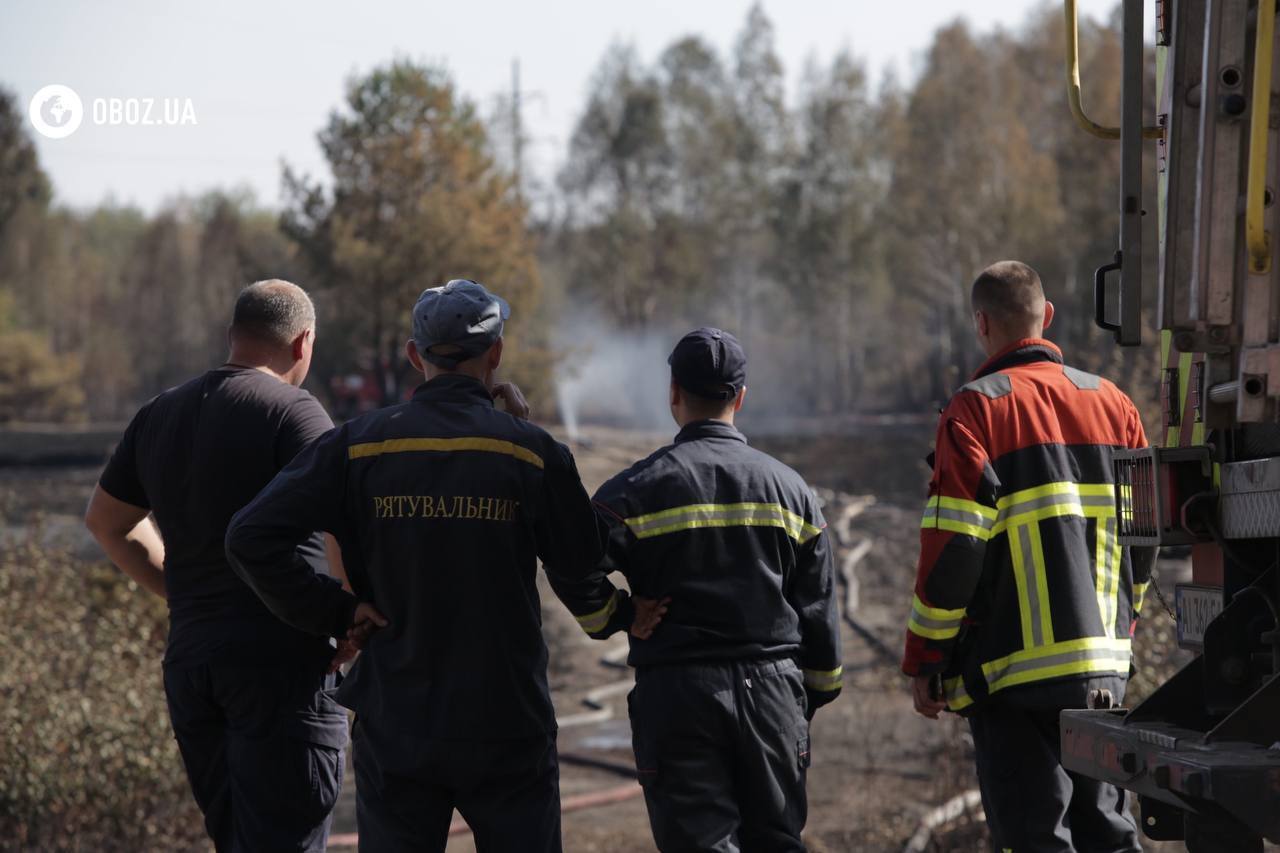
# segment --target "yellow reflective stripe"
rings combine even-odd
[[[1018,596],[1020,621],[1024,648],[1038,647],[1050,644],[1054,641],[1044,553],[1038,524],[1022,524],[1011,529],[1008,538]]]
[[[1035,613],[1040,623],[1041,644],[1052,644],[1054,640],[1045,559],[1039,525],[1035,524],[1026,526],[1030,536],[1031,553],[1037,598]]]
[[[1095,593],[1104,635],[1109,637],[1114,636],[1113,626],[1114,616],[1111,612],[1112,603],[1109,599],[1110,581],[1110,559],[1111,551],[1109,539],[1115,519],[1098,519],[1095,535],[1095,553],[1094,557],[1095,573]]]
[[[804,518],[780,505],[772,503],[734,503],[730,504],[698,504],[682,506],[626,519],[625,523],[638,538],[647,538],[688,529],[742,526],[770,526],[782,528],[792,539],[802,544],[821,533],[823,529],[807,522]]]
[[[908,624],[908,630],[920,636],[935,640],[945,640],[958,635],[966,609],[945,609],[929,607],[922,602],[918,596],[913,596],[912,612]]]
[[[1079,484],[1071,481],[1059,481],[1025,489],[1010,493],[1001,497],[997,501],[997,511],[1005,511],[1010,507],[1047,497],[1058,495],[1079,495]]]
[[[615,612],[618,605],[619,593],[616,589],[604,607],[590,614],[575,617],[585,632],[589,634],[598,632],[604,629]]]
[[[960,620],[966,612],[964,608],[952,609],[935,608],[924,604],[921,599],[917,595],[913,597],[913,609],[922,616],[929,619],[944,620]]]
[[[1131,644],[1127,638],[1088,637],[1045,645],[1040,647],[1020,650],[1002,658],[983,664],[982,669],[991,693],[1007,687],[1064,676],[1106,672],[1127,674],[1130,662]]]
[[[975,501],[938,495],[930,498],[930,504],[943,508],[973,513],[991,521],[995,520],[997,516],[997,510]]]
[[[1133,611],[1140,614],[1145,597],[1145,594],[1148,587],[1148,583],[1135,583],[1133,586]]]
[[[943,696],[949,709],[958,711],[973,704],[973,699],[968,695],[961,677],[943,680]]]
[[[1119,607],[1119,588],[1121,576],[1120,570],[1123,558],[1123,553],[1118,534],[1115,528],[1117,523],[1114,517],[1106,521],[1109,532],[1111,549],[1110,560],[1110,574],[1111,586],[1108,599],[1111,615],[1111,626],[1115,625]]]
[[[921,528],[936,529],[975,537],[985,541],[991,537],[991,528],[996,519],[996,510],[977,502],[964,499],[935,495],[928,500],[921,522]]]
[[[1028,594],[1029,580],[1026,564],[1028,560],[1027,547],[1024,547],[1023,536],[1024,527],[1019,527],[1009,535],[1009,542],[1018,601],[1023,647],[1032,647],[1036,645],[1033,632],[1037,626],[1032,617],[1031,608],[1026,604],[1031,600]]]
[[[404,438],[354,444],[348,447],[348,458],[352,460],[392,453],[477,451],[504,454],[531,464],[540,469],[544,467],[543,458],[526,448],[509,441],[483,437],[458,437],[454,438]]]
[[[1000,498],[997,502],[999,516],[992,528],[992,536],[997,535],[1016,525],[1036,523],[1052,518],[1067,515],[1086,517],[1109,517],[1115,514],[1114,486],[1110,484],[1082,484],[1064,481],[1044,485],[1020,491]]]
[[[1061,502],[999,520],[992,532],[994,536],[1016,526],[1035,524],[1053,518],[1063,516],[1084,516],[1083,507],[1077,502]]]
[[[983,527],[947,519],[924,519],[921,525],[922,529],[935,529],[974,537],[986,541],[991,537],[992,532]]]
[[[804,684],[811,689],[825,692],[829,692],[839,689],[842,685],[842,665],[832,670],[824,671],[803,669]]]
[[[914,615],[909,619],[907,627],[910,632],[927,639],[936,640],[948,640],[958,635],[960,628],[959,624],[953,627],[943,628],[935,628],[921,623]]]
[[[1093,498],[1114,496],[1114,485],[1109,483],[1080,483],[1069,481],[1060,481],[1018,491],[999,498],[997,502],[997,510],[1003,511],[1010,507],[1047,497],[1058,495],[1072,495]]]

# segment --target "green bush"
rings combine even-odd
[[[191,797],[167,715],[161,677],[161,663],[167,619],[163,603],[147,594],[108,565],[80,560],[66,550],[38,546],[33,534],[21,542],[0,544],[0,637],[5,655],[0,660],[0,848],[79,851],[207,849],[201,817]]]

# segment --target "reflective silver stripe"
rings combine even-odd
[[[1007,517],[1037,510],[1042,508],[1064,504],[1077,504],[1083,506],[1111,506],[1114,502],[1110,496],[1098,495],[1080,495],[1075,493],[1067,492],[1051,495],[1042,496],[1007,506],[1001,510],[1001,515]]]
[[[927,629],[938,630],[947,630],[958,628],[963,621],[963,617],[958,617],[954,619],[936,619],[921,614],[919,610],[914,610],[912,616],[912,621],[916,624]]]
[[[1118,566],[1113,565],[1114,556],[1115,526],[1117,520],[1113,517],[1108,517],[1098,532],[1103,538],[1103,560],[1099,569],[1103,574],[1101,581],[1102,586],[1103,628],[1105,634],[1110,637],[1116,634],[1117,603],[1114,596],[1118,593],[1118,582],[1112,576],[1118,572]],[[1112,587],[1117,587],[1114,594]]]
[[[955,712],[973,704],[973,701],[968,694],[961,677],[943,680],[943,693],[948,707]]]
[[[832,692],[842,687],[842,666],[828,671],[823,671],[803,669],[803,678],[805,685],[812,689],[824,692]]]
[[[757,503],[709,504],[691,505],[627,519],[625,523],[638,538],[645,538],[678,531],[706,527],[717,527],[762,525],[780,527],[798,542],[803,543],[821,533],[821,529],[807,522],[799,515],[777,504]]]
[[[921,523],[922,528],[939,530],[971,536],[985,541],[990,538],[992,528],[996,520],[996,511],[975,501],[935,495],[927,502]]]
[[[958,634],[966,612],[964,608],[956,609],[937,608],[926,605],[917,595],[913,595],[912,608],[907,628],[913,633],[931,640],[949,640]]]
[[[992,521],[978,513],[944,507],[937,507],[935,513],[936,518],[947,519],[984,528],[990,528]]]
[[[604,607],[592,613],[575,617],[584,631],[589,634],[598,632],[604,629],[617,608],[620,592],[615,590]]]
[[[1018,545],[1021,556],[1021,565],[1026,591],[1024,606],[1028,607],[1032,645],[1036,647],[1044,645],[1046,641],[1043,632],[1040,607],[1037,565],[1037,560],[1032,547],[1030,531],[1028,525],[1020,525],[1016,528]]]
[[[1097,667],[1072,666],[1078,664],[1097,662],[1113,664],[1114,672],[1127,671],[1131,652],[1118,644],[1124,641],[1104,640],[1102,645],[1065,651],[1036,657],[1021,657],[1013,656],[986,664],[982,667],[991,692],[1007,685],[1003,682],[1016,680],[1018,676],[1034,673],[1042,673],[1045,678],[1068,674],[1079,674],[1090,671],[1098,671]],[[1061,668],[1063,672],[1045,672]]]
[[[998,500],[998,517],[993,530],[994,535],[1003,532],[1010,524],[1022,523],[1022,516],[1030,515],[1038,520],[1048,517],[1065,514],[1078,515],[1103,515],[1114,514],[1114,487],[1109,484],[1079,484],[1072,482],[1059,482],[1031,489]],[[1017,495],[1030,493],[1028,497],[1014,500]],[[1066,513],[1049,511],[1065,507]]]

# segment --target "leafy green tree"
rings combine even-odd
[[[81,365],[75,356],[59,356],[54,352],[45,336],[33,331],[13,328],[9,320],[11,299],[0,292],[0,423],[19,421],[34,422],[65,422],[82,420],[84,413],[84,395],[80,387]]]
[[[521,318],[531,318],[538,298],[539,280],[532,239],[526,225],[526,209],[509,177],[496,166],[474,104],[459,95],[446,72],[401,60],[348,83],[345,108],[334,112],[318,138],[333,175],[331,190],[285,169],[287,205],[280,222],[286,235],[297,244],[328,297],[324,321],[334,329],[348,360],[365,359],[387,401],[400,399],[407,376],[402,349],[408,334],[410,309],[420,291],[453,278],[473,278],[492,286],[512,303],[514,315],[512,365],[528,367],[533,360],[519,356],[520,344],[536,341]],[[523,373],[519,378],[538,384],[537,373]]]
[[[805,409],[818,412],[848,412],[861,402],[873,347],[891,345],[891,339],[880,334],[881,318],[891,309],[889,289],[880,250],[883,234],[877,214],[887,195],[888,138],[881,130],[881,109],[873,103],[862,67],[849,54],[841,52],[825,72],[813,65],[806,74],[796,121],[798,142],[788,161],[773,214],[777,245],[775,274],[790,296],[791,316],[799,320],[787,329],[793,344],[788,367],[807,373]]]
[[[9,223],[23,208],[29,206],[41,212],[47,207],[51,193],[49,181],[39,166],[36,150],[24,127],[24,114],[14,94],[6,89],[0,87],[0,235],[4,234]]]
[[[587,293],[609,316],[624,327],[648,326],[673,307],[671,300],[678,296],[681,275],[671,267],[680,254],[680,229],[671,206],[674,151],[664,124],[664,99],[658,80],[641,68],[633,49],[615,44],[608,52],[594,76],[590,95],[571,140],[568,162],[559,179],[562,190],[569,196],[573,257],[569,265],[570,289]]]
[[[981,360],[972,334],[967,287],[978,271],[995,260],[1015,256],[1036,265],[1035,248],[1053,243],[1063,225],[1056,163],[1033,139],[1017,91],[1019,72],[1003,34],[977,40],[961,22],[937,32],[923,73],[906,102],[905,131],[894,156],[891,215],[895,225],[895,274],[911,303],[904,303],[903,323],[920,323],[934,346],[922,368],[930,399],[944,399]]]

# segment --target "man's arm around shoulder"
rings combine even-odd
[[[542,537],[546,543],[542,557],[552,589],[574,616],[586,634],[594,639],[606,639],[618,631],[629,629],[635,637],[648,638],[665,614],[667,602],[633,598],[610,581],[608,573],[619,568],[611,559],[617,554],[616,536],[625,535],[625,525],[615,524],[606,508],[588,498],[568,448],[556,444],[555,460],[549,462],[545,480],[549,510],[547,528]]]

